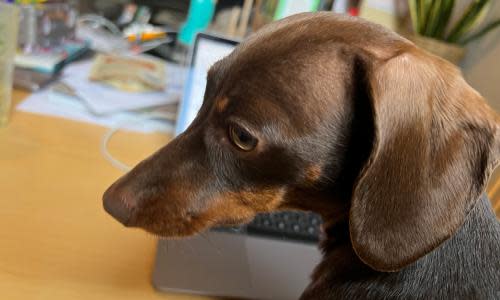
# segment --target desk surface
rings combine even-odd
[[[1,299],[206,299],[202,297],[157,293],[150,283],[155,253],[156,239],[140,230],[126,229],[106,214],[102,208],[101,197],[103,190],[122,174],[107,162],[100,153],[99,144],[106,128],[59,119],[14,111],[9,126],[0,129],[0,291]],[[158,134],[145,135],[129,133],[120,133],[111,141],[110,150],[116,156],[133,165],[168,141],[168,137]],[[25,92],[14,91],[14,105],[26,96]]]

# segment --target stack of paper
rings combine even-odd
[[[85,62],[71,65],[65,68],[61,80],[63,84],[71,87],[76,96],[71,97],[66,94],[62,94],[50,88],[33,94],[17,106],[17,110],[59,117],[111,127],[123,127],[127,129],[144,132],[159,131],[171,131],[174,123],[157,120],[153,117],[149,120],[147,116],[157,108],[175,104],[180,100],[185,73],[184,69],[174,64],[167,64],[167,86],[164,91],[147,93],[128,93],[117,90],[109,86],[88,80],[91,62]]]

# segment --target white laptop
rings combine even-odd
[[[257,299],[297,299],[308,284],[310,275],[322,256],[317,247],[317,239],[321,220],[315,214],[294,212],[281,212],[272,214],[258,215],[254,221],[247,226],[229,229],[214,229],[200,235],[182,240],[159,240],[153,276],[153,284],[158,290],[215,296]],[[191,55],[190,69],[179,112],[176,128],[176,135],[185,130],[193,120],[202,104],[205,89],[207,72],[211,65],[230,53],[238,42],[205,34],[198,34]]]

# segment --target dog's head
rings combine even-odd
[[[407,40],[370,23],[329,14],[302,14],[271,24],[242,43],[232,54],[215,64],[209,72],[204,102],[195,120],[186,131],[112,185],[104,195],[105,209],[126,225],[141,227],[160,236],[175,237],[190,235],[216,225],[246,223],[258,213],[287,208],[314,210],[327,219],[348,217],[353,248],[363,261],[376,270],[387,271],[397,270],[431,251],[453,234],[462,224],[468,212],[483,191],[489,173],[495,164],[499,149],[496,116],[473,89],[467,85],[455,67],[418,49]]]

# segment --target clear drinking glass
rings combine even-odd
[[[0,2],[0,127],[5,126],[7,123],[9,118],[11,106],[11,99],[13,82],[14,60],[15,54],[17,47],[17,41],[19,17],[19,10],[17,6]]]

